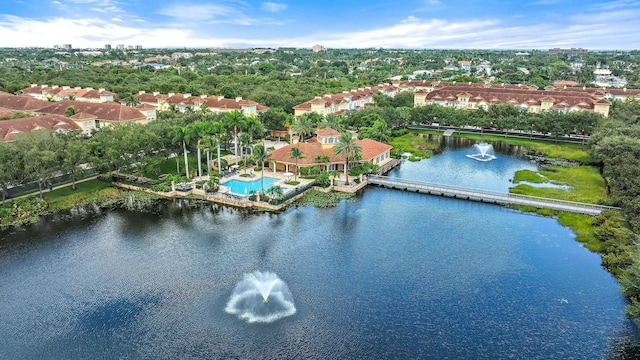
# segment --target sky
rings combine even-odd
[[[319,44],[329,48],[484,49],[538,49],[580,47],[592,50],[627,50],[640,49],[640,0],[351,0],[272,0],[266,1],[234,0],[0,0],[0,47],[52,47],[56,44],[70,44],[75,48],[103,48],[105,44],[141,45],[145,48],[293,47],[306,48]]]

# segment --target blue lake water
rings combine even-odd
[[[625,302],[614,279],[600,265],[600,258],[575,242],[572,233],[552,219],[521,213],[498,206],[369,187],[353,201],[344,201],[336,208],[295,207],[279,214],[258,214],[217,206],[188,206],[183,202],[167,203],[153,213],[142,214],[119,210],[79,220],[50,221],[13,233],[3,233],[0,248],[0,359],[81,358],[319,358],[551,359],[615,357],[634,352],[638,343],[638,331],[623,313]],[[249,324],[224,310],[234,287],[246,274],[257,270],[273,272],[288,285],[295,302],[297,313],[270,324]],[[393,176],[409,174],[435,158],[419,163],[405,163]],[[492,170],[482,174],[508,178],[508,170]]]
[[[229,187],[231,192],[236,194],[245,195],[251,194],[253,192],[258,192],[262,191],[262,181],[259,177],[258,179],[250,181],[246,181],[234,179],[228,181],[221,184],[221,185]],[[267,191],[273,184],[280,179],[274,178],[264,177],[264,190]]]

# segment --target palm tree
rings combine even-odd
[[[190,142],[192,134],[187,126],[175,126],[172,130],[171,134],[172,138],[172,142],[177,143],[182,143],[184,157],[185,163],[185,173],[187,178],[189,178],[188,162],[187,151],[187,146]]]
[[[202,137],[199,147],[206,152],[207,162],[207,174],[211,175],[211,151],[213,151],[217,146],[217,142],[215,137],[211,135],[206,135]]]
[[[266,192],[272,200],[276,199],[280,199],[284,196],[284,192],[283,188],[279,185],[275,185],[270,188]]]
[[[310,118],[307,114],[303,114],[297,119],[293,125],[293,131],[300,136],[300,141],[303,141],[305,136],[314,134],[314,127],[312,122]]]
[[[263,144],[258,144],[253,147],[252,151],[254,160],[261,165],[261,185],[262,193],[264,193],[264,162],[271,161],[270,154]]]
[[[247,133],[251,136],[252,141],[259,138],[264,137],[265,129],[261,121],[256,118],[252,115],[249,115],[246,120],[245,128]]]
[[[328,165],[330,161],[330,157],[327,155],[319,155],[314,159],[316,163],[324,163],[324,171],[326,171],[328,167]]]
[[[67,117],[70,117],[76,114],[77,114],[77,110],[72,106],[69,106],[65,111],[64,115]]]
[[[241,151],[244,147],[244,152],[247,153],[253,141],[252,136],[248,133],[244,132],[239,134],[238,139],[238,140],[241,145]],[[244,157],[244,172],[246,175],[247,158],[248,154],[246,154],[242,157]]]
[[[238,162],[238,140],[237,136],[239,127],[240,128],[246,127],[246,118],[241,112],[237,110],[233,110],[233,111],[225,113],[224,118],[224,122],[227,127],[233,128],[234,140],[234,152],[236,159],[236,165]]]
[[[338,115],[332,114],[327,114],[324,119],[320,122],[318,127],[321,128],[330,128],[340,132],[343,130],[342,119],[342,117]]]
[[[361,158],[362,149],[361,145],[357,143],[357,139],[349,132],[343,132],[339,137],[336,144],[334,145],[333,150],[334,154],[339,155],[345,155],[345,164],[344,168],[345,180],[345,185],[348,185],[348,167],[350,158],[353,160]]]
[[[202,137],[206,135],[207,129],[207,123],[201,120],[195,122],[189,126],[189,130],[192,136],[197,139],[197,152],[198,172],[198,176],[202,177],[201,156],[201,143]]]
[[[295,147],[290,149],[289,154],[290,158],[296,159],[295,160],[296,167],[296,171],[294,174],[294,181],[297,181],[297,176],[299,172],[298,161],[299,159],[303,159],[304,158],[303,153],[299,148],[300,147]]]

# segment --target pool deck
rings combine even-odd
[[[293,190],[297,187],[311,183],[313,180],[297,178],[300,184],[296,185],[289,185],[285,183],[289,181],[294,181],[295,176],[285,176],[285,173],[279,172],[274,172],[265,168],[264,175],[265,178],[274,178],[279,179],[272,185],[280,185],[283,189],[285,194],[289,191]],[[244,170],[240,170],[232,174],[224,176],[220,179],[220,184],[232,180],[236,180],[249,182],[253,181],[260,180],[261,176],[261,172],[253,172],[253,177],[249,169],[246,173],[250,176],[241,176],[245,174]],[[231,193],[229,187],[222,185],[220,185],[219,193]],[[203,180],[208,180],[209,176],[204,176],[202,177],[197,177],[193,179],[194,181]],[[245,195],[232,193],[233,195],[243,196]]]

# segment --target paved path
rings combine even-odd
[[[15,197],[7,198],[6,201],[8,202],[17,199],[29,197],[34,196],[39,196],[39,192],[36,188],[36,191],[28,194],[22,195]],[[66,183],[59,185],[53,186],[52,190],[48,188],[43,189],[43,194],[50,191],[72,186],[71,182],[67,183]],[[76,181],[76,184],[96,179],[99,175],[99,174],[93,176]]]

